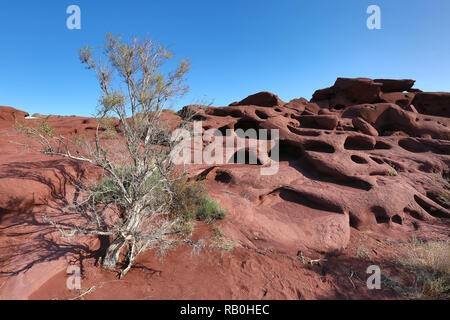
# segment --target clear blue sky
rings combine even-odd
[[[105,33],[111,32],[125,36],[148,36],[170,46],[176,57],[190,57],[193,66],[188,78],[190,93],[173,106],[175,110],[186,104],[194,103],[205,96],[217,106],[225,105],[259,91],[272,91],[286,101],[299,97],[310,99],[314,90],[332,85],[337,77],[362,77],[412,78],[417,80],[416,87],[429,91],[450,91],[450,0],[353,0],[328,1],[284,0],[174,0],[170,1],[138,0],[117,1],[89,0],[40,0],[0,0],[0,105],[8,105],[34,113],[70,115],[91,115],[96,107],[99,91],[97,83],[92,73],[79,63],[77,50],[87,44],[97,48],[103,41]],[[82,30],[68,30],[66,26],[66,8],[72,4],[80,5]],[[366,9],[371,3],[381,7],[381,30],[369,30],[366,26]]]

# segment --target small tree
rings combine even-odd
[[[102,118],[116,116],[120,121],[120,128],[123,138],[123,150],[111,153],[110,142],[100,142],[98,131],[92,141],[83,140],[81,145],[74,140],[59,136],[48,136],[37,130],[33,133],[38,136],[44,148],[41,152],[48,155],[55,155],[89,163],[106,174],[100,183],[89,185],[80,183],[76,186],[84,196],[71,206],[71,210],[82,214],[87,220],[87,224],[82,226],[55,222],[44,215],[45,220],[60,230],[64,235],[85,234],[93,234],[110,237],[110,244],[103,259],[103,267],[112,268],[118,265],[121,252],[125,253],[127,263],[120,276],[124,276],[129,270],[137,256],[146,249],[156,248],[162,251],[180,240],[195,245],[192,241],[181,237],[181,232],[175,228],[180,223],[169,213],[174,199],[173,184],[184,177],[174,174],[170,154],[174,142],[168,138],[168,131],[161,120],[161,114],[168,101],[185,93],[188,88],[184,84],[184,77],[190,66],[189,60],[182,60],[174,71],[165,71],[165,63],[172,58],[172,53],[161,45],[147,39],[141,41],[134,39],[128,43],[108,33],[103,49],[106,60],[101,61],[93,58],[94,51],[87,46],[80,51],[80,59],[90,70],[94,70],[100,84],[102,95],[99,101],[98,117]],[[106,209],[116,213],[112,218],[105,215]]]

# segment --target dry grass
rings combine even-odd
[[[371,256],[367,249],[363,246],[359,246],[357,250],[356,257],[365,260],[371,260]]]
[[[399,259],[399,262],[410,270],[416,276],[416,280],[414,284],[416,290],[411,298],[426,299],[450,299],[450,241],[422,241],[414,238],[410,242],[406,244],[405,248],[404,257]]]
[[[211,246],[227,251],[231,251],[235,248],[239,246],[239,244],[232,240],[225,237],[222,231],[218,226],[214,226],[213,228],[212,226],[212,231],[215,237],[215,238],[211,244]]]

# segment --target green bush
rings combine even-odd
[[[96,203],[115,204],[120,207],[124,207],[126,205],[125,201],[124,194],[119,185],[117,184],[112,176],[105,176],[98,184],[94,186],[94,199]],[[132,184],[132,168],[128,166],[124,167],[118,167],[120,166],[114,168],[114,172],[116,176],[120,178],[125,189],[129,192],[131,191],[130,188]],[[155,171],[145,182],[145,188],[148,189],[152,188],[159,180],[159,174]],[[164,194],[161,188],[154,188],[152,192],[156,192],[160,193],[160,200],[165,202]]]
[[[207,220],[210,221],[222,219],[226,216],[226,212],[220,208],[219,204],[206,195],[205,187],[200,181],[192,180],[183,180],[173,184],[171,190],[174,196],[170,209],[170,212],[175,216],[185,221],[195,219],[203,221]]]
[[[185,179],[172,184],[171,189],[173,196],[173,200],[170,206],[169,210],[172,215],[183,220],[184,221],[188,221],[196,218],[196,214],[199,207],[202,203],[202,200],[205,194],[205,190],[204,185],[197,181],[190,181]]]
[[[223,219],[226,217],[226,211],[220,207],[219,203],[218,203],[212,199],[208,196],[204,196],[202,200],[203,200],[197,211],[197,212],[196,216],[198,220],[205,221],[205,220],[210,221],[218,220]]]
[[[184,179],[176,181],[169,187],[172,195],[172,201],[168,201],[169,194],[160,188],[153,188],[153,192],[158,193],[157,197],[161,203],[167,202],[167,209],[173,218],[179,218],[183,222],[188,222],[194,219],[202,221],[211,221],[224,219],[226,215],[226,211],[221,208],[219,204],[207,195],[204,186],[200,181]],[[107,176],[94,186],[94,199],[96,203],[115,204],[120,208],[125,206],[125,201],[123,192],[111,176]],[[129,190],[132,182],[131,167],[116,167],[114,173],[122,180],[125,189]],[[159,175],[156,172],[145,181],[146,189],[151,189],[159,181]]]
[[[44,119],[40,119],[31,123],[32,124],[19,123],[19,122],[15,117],[15,121],[14,125],[15,129],[27,135],[41,135],[45,137],[53,137],[55,136],[53,128],[49,122],[49,120],[48,122],[49,116]]]

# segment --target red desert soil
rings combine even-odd
[[[101,240],[85,237],[71,243],[42,221],[43,214],[61,219],[75,219],[65,208],[73,195],[69,179],[95,177],[95,173],[81,164],[54,157],[47,157],[16,143],[30,143],[14,129],[15,120],[32,122],[27,113],[8,107],[0,107],[0,277],[0,299],[347,299],[394,299],[403,297],[386,285],[380,291],[366,288],[366,267],[377,264],[394,276],[407,276],[406,270],[396,262],[402,253],[402,244],[412,238],[449,240],[450,94],[423,92],[412,88],[415,80],[359,79],[338,78],[332,87],[315,91],[311,101],[301,98],[286,103],[272,93],[261,92],[226,107],[203,107],[196,120],[203,120],[203,129],[279,129],[280,170],[274,175],[260,175],[261,164],[192,165],[188,169],[191,175],[204,177],[208,192],[228,213],[227,218],[212,225],[197,222],[194,239],[203,239],[209,244],[197,254],[188,246],[178,246],[162,258],[151,252],[144,253],[123,280],[118,280],[115,272],[104,270],[98,265],[102,252]],[[93,135],[98,123],[92,118],[51,116],[48,120],[55,133],[66,135],[82,134]],[[66,269],[71,263],[82,267],[82,290],[68,291]],[[183,120],[178,116],[168,111],[164,116],[174,130]],[[185,106],[184,112],[199,106]],[[216,235],[219,227],[224,236]]]

